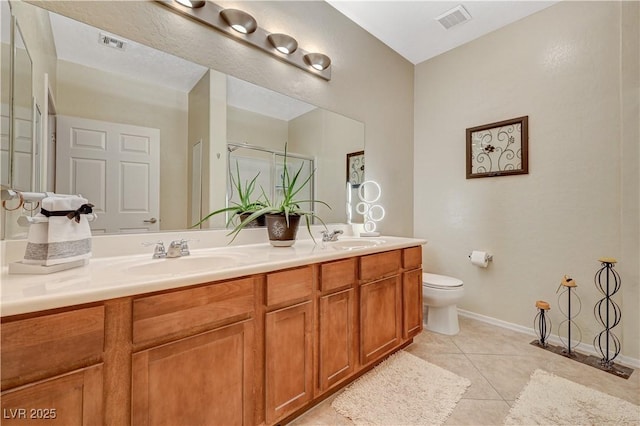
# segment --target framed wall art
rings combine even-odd
[[[359,187],[364,180],[365,164],[364,151],[357,151],[359,152],[347,153],[346,164],[346,172],[347,182],[351,183],[352,187]]]
[[[474,178],[524,174],[528,174],[528,116],[516,118],[466,129],[466,179]]]

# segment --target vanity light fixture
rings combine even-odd
[[[177,2],[182,5],[186,7],[193,8],[199,8],[204,6],[206,1],[202,0],[201,1],[195,0],[174,0]]]
[[[324,54],[318,53],[309,53],[304,56],[304,60],[306,64],[310,66],[316,70],[321,71],[326,69],[330,66],[331,62],[330,58]]]
[[[328,81],[331,77],[331,61],[329,57],[321,53],[308,52],[299,47],[294,37],[281,33],[271,33],[258,26],[256,19],[246,12],[236,9],[226,9],[210,1],[180,0],[155,0],[160,4],[179,14],[222,32],[228,36],[251,45],[268,53],[280,60],[288,63]]]
[[[243,11],[236,9],[223,9],[220,13],[220,15],[229,26],[236,31],[242,34],[250,34],[255,32],[258,28],[257,21],[249,14]]]
[[[273,45],[273,47],[277,50],[282,53],[287,55],[291,54],[297,50],[298,44],[296,40],[292,37],[286,34],[278,33],[268,34],[267,40]]]

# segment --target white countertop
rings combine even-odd
[[[409,238],[382,236],[375,238],[363,238],[362,240],[377,241],[377,245],[349,250],[335,248],[332,243],[315,243],[311,240],[298,240],[293,247],[274,247],[265,243],[192,250],[190,256],[173,259],[151,259],[151,254],[94,258],[86,266],[46,275],[8,275],[8,266],[2,269],[0,289],[0,316],[7,316],[75,305],[146,293],[277,270],[425,244],[426,240]]]

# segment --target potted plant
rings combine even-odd
[[[292,246],[295,242],[300,219],[304,216],[307,228],[310,234],[311,219],[315,217],[324,225],[324,223],[313,211],[301,208],[301,204],[314,202],[313,200],[301,200],[296,197],[309,182],[314,174],[315,170],[305,179],[301,180],[301,173],[304,167],[303,163],[293,175],[289,171],[287,164],[287,144],[285,144],[284,159],[284,166],[281,183],[282,193],[282,199],[277,202],[271,201],[262,189],[264,206],[257,209],[236,226],[231,233],[234,237],[254,219],[263,215],[266,219],[266,225],[270,242],[273,246],[282,247]],[[314,200],[321,203],[330,208],[324,201]]]
[[[203,223],[211,217],[217,214],[229,212],[230,214],[226,224],[227,228],[238,215],[241,224],[254,212],[266,206],[260,199],[252,201],[251,197],[254,191],[259,172],[249,181],[245,181],[243,186],[240,176],[238,161],[236,161],[236,176],[230,175],[232,184],[238,195],[239,202],[232,202],[229,207],[223,208],[210,213],[203,218],[197,223],[192,226],[192,228],[196,227]],[[265,226],[265,217],[261,215],[253,218],[244,226],[249,227]]]

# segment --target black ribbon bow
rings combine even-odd
[[[53,211],[49,211],[43,208],[42,207],[41,212],[45,217],[56,216],[65,216],[71,220],[75,220],[78,224],[80,222],[81,214],[88,214],[92,213],[93,204],[88,203],[82,205],[76,210],[67,210]]]

